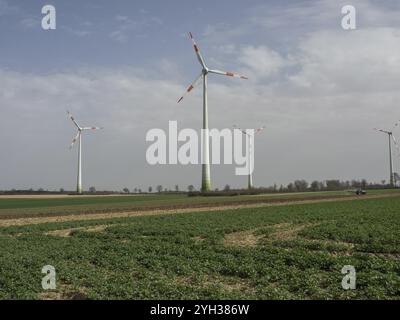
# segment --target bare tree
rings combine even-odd
[[[338,180],[327,180],[326,182],[327,190],[330,191],[336,191],[341,189],[341,182]]]
[[[307,182],[304,180],[296,180],[294,183],[294,185],[297,191],[302,192],[307,191],[308,186],[308,182]]]
[[[366,179],[362,179],[361,183],[361,187],[362,189],[366,189],[366,188],[368,184]]]
[[[311,191],[319,191],[320,189],[320,185],[319,181],[316,181],[316,180],[312,182],[310,187],[311,189]]]

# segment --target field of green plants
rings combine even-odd
[[[132,211],[179,208],[213,206],[220,206],[238,204],[270,203],[297,200],[306,200],[331,198],[354,197],[354,193],[342,191],[336,191],[332,192],[313,192],[273,194],[230,196],[208,197],[189,197],[184,194],[160,194],[117,196],[73,196],[61,198],[53,198],[49,197],[37,198],[0,198],[0,219],[4,218],[21,217],[48,216],[75,214],[107,213],[111,212]],[[375,195],[391,193],[400,193],[394,190],[378,190],[369,192],[370,195]]]
[[[159,216],[146,216],[100,220],[65,222],[0,228],[0,299],[227,299],[400,299],[400,197],[343,201],[209,212],[198,212]],[[44,265],[53,265],[57,273],[57,290],[45,291],[41,288],[42,275],[41,270]],[[340,271],[344,265],[353,265],[357,272],[356,289],[345,291],[341,285],[343,275]]]

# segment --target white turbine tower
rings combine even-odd
[[[187,89],[183,96],[178,100],[178,103],[182,101],[185,95],[191,91],[201,78],[203,79],[203,113],[202,148],[202,185],[201,190],[204,192],[211,191],[210,167],[209,150],[209,142],[208,119],[208,114],[207,91],[207,76],[209,73],[233,77],[237,77],[243,79],[248,79],[247,77],[235,74],[231,72],[227,72],[211,69],[208,68],[193,37],[191,33],[189,33],[190,39],[192,40],[195,52],[202,69],[201,73]]]
[[[76,189],[78,194],[82,194],[83,190],[82,189],[82,167],[81,163],[82,157],[81,152],[82,154],[82,132],[88,130],[97,130],[104,129],[101,127],[80,127],[72,115],[68,110],[67,113],[70,118],[76,127],[77,127],[78,131],[72,142],[70,146],[70,150],[74,145],[75,143],[78,139],[78,166],[77,185],[77,189]]]
[[[249,190],[254,188],[253,182],[252,171],[253,171],[252,164],[252,157],[251,159],[252,151],[252,141],[254,138],[254,136],[250,135],[247,131],[240,128],[235,125],[233,127],[236,129],[240,130],[246,137],[248,140],[248,146],[249,146],[248,150],[248,154],[247,154],[249,166],[248,181],[248,188]],[[265,126],[263,126],[259,128],[254,130],[254,135],[261,133],[265,128]]]
[[[390,131],[388,130],[374,128],[375,131],[381,132],[388,135],[389,147],[389,157],[390,177],[390,186],[393,187],[395,186],[395,182],[394,184],[395,178],[393,168],[394,168],[393,164],[392,149],[392,140],[399,153],[400,149],[400,148],[393,134],[393,130]],[[399,123],[396,123],[395,127],[397,127]]]

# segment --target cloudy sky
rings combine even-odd
[[[93,0],[45,1],[0,0],[0,189],[23,188],[74,189],[76,181],[77,150],[67,148],[76,131],[66,115],[68,108],[83,125],[97,125],[106,127],[103,131],[86,133],[83,138],[83,187],[95,186],[99,189],[146,188],[160,184],[168,188],[178,184],[183,188],[190,184],[200,187],[201,166],[149,166],[144,155],[149,144],[144,140],[149,129],[168,127],[168,120],[176,120],[180,129],[189,128],[200,129],[202,122],[201,85],[178,106],[177,99],[201,70],[186,33],[190,31],[194,34],[209,67],[248,74],[248,81],[215,76],[209,78],[209,119],[211,128],[229,128],[234,124],[249,128],[265,125],[267,129],[256,139],[255,185],[286,184],[295,179],[367,179],[373,181],[389,180],[387,137],[373,131],[374,126],[391,129],[400,118],[400,4],[397,0],[307,1],[270,0],[170,1]],[[213,187],[223,187],[226,183],[237,187],[246,185],[246,177],[234,176],[234,167],[227,165],[212,166]],[[46,4],[53,4],[57,11],[57,30],[44,31],[41,27],[41,7]],[[346,31],[341,28],[341,7],[350,3],[357,9],[357,30]],[[396,170],[400,171],[400,158],[396,152],[395,161]],[[400,129],[394,133],[400,138]]]

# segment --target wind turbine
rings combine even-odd
[[[247,77],[232,73],[233,72],[226,72],[208,68],[193,37],[192,33],[189,33],[189,36],[193,43],[193,46],[198,60],[202,68],[202,70],[200,74],[187,89],[183,96],[178,100],[178,103],[182,101],[186,94],[193,90],[194,86],[198,83],[201,78],[203,79],[203,113],[202,148],[202,185],[201,189],[203,193],[204,192],[211,191],[210,167],[209,150],[209,142],[208,119],[207,77],[209,73],[239,78],[244,79],[248,79]]]
[[[261,133],[265,128],[265,126],[263,126],[259,128],[254,130],[254,134],[253,136],[249,134],[246,130],[241,129],[241,128],[234,125],[233,127],[239,130],[245,135],[248,140],[248,147],[249,145],[248,152],[248,156],[247,154],[249,164],[248,183],[248,188],[249,190],[254,188],[253,184],[252,171],[252,157],[251,159],[252,151],[252,138],[254,138],[254,135]]]
[[[388,135],[389,143],[389,151],[390,171],[390,186],[393,187],[395,186],[394,181],[393,163],[392,152],[392,140],[398,151],[400,151],[400,149],[395,137],[394,137],[392,129],[391,131],[387,130],[374,128],[375,131],[381,132]],[[398,123],[396,123],[395,127],[399,126],[398,125]]]
[[[101,127],[80,127],[72,115],[68,110],[67,113],[73,123],[77,128],[78,130],[76,135],[72,141],[70,147],[68,148],[72,149],[72,148],[78,139],[78,166],[77,187],[77,192],[78,194],[82,194],[83,190],[82,189],[82,168],[81,164],[82,142],[82,132],[88,130],[97,130],[104,129]]]
[[[393,141],[394,142],[397,152],[397,154],[400,158],[400,147],[394,135],[394,134],[392,135]],[[399,181],[399,177],[400,177],[398,173],[394,172],[393,174],[394,178],[394,182],[395,188],[397,185],[397,181]],[[400,126],[400,120],[394,125],[393,129],[394,129]]]

